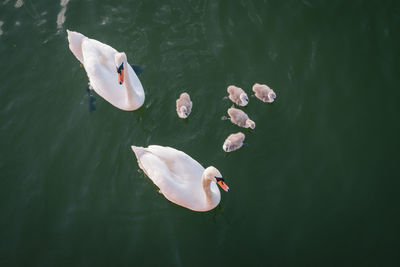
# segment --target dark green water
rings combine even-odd
[[[351,266],[393,266],[399,264],[399,228],[398,165],[400,98],[399,86],[400,6],[397,1],[95,1],[59,1],[1,0],[0,5],[0,152],[0,266]],[[231,190],[223,193],[219,208],[207,213],[196,213],[168,202],[140,170],[130,148],[132,144],[144,146],[156,144],[174,147],[189,154],[204,166],[214,165],[220,170]],[[120,111],[97,95],[96,111],[89,114],[85,72],[68,48],[65,29],[75,30],[126,52],[129,62],[147,66],[140,78],[146,93],[145,106],[134,112]],[[276,90],[278,100],[270,106],[252,98],[245,110],[257,125],[255,131],[244,130],[248,146],[227,155],[222,150],[223,141],[230,134],[241,130],[229,122],[220,120],[232,103],[223,100],[229,84],[240,86],[250,95],[254,82],[266,83]],[[183,90],[189,92],[194,103],[193,112],[187,121],[179,120],[175,112],[175,100]]]

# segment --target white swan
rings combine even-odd
[[[83,65],[87,73],[91,87],[102,97],[117,108],[128,111],[135,110],[139,108],[143,105],[145,97],[142,85],[132,67],[127,63],[127,59],[125,53],[120,53],[113,48],[96,40],[87,37],[77,32],[67,30],[68,35],[69,47],[72,52],[75,56]]]
[[[146,148],[134,146],[131,147],[136,156],[139,166],[160,190],[160,192],[169,200],[174,203],[195,211],[207,211],[216,207],[219,203],[221,198],[217,183],[227,192],[230,188],[225,184],[221,174],[216,168],[211,166],[205,169],[195,160],[183,152],[170,147],[166,147],[155,145],[151,145]]]

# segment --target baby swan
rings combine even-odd
[[[242,132],[237,132],[239,133],[229,135],[227,139],[225,141],[223,145],[223,150],[226,152],[231,152],[236,150],[242,147],[245,136]]]
[[[255,127],[255,122],[250,119],[246,113],[239,109],[237,109],[233,107],[232,107],[228,109],[228,113],[230,117],[231,118],[227,118],[233,123],[241,127],[245,128],[249,128],[254,129]]]
[[[229,85],[231,86],[228,86],[227,91],[229,94],[229,99],[237,105],[240,106],[245,106],[248,104],[249,100],[247,95],[242,88],[237,87],[233,85]]]
[[[188,93],[185,92],[180,95],[179,99],[176,100],[176,110],[179,117],[183,119],[187,118],[191,112],[192,106],[192,102]]]
[[[255,94],[257,98],[264,102],[271,103],[275,101],[276,95],[274,91],[271,88],[264,84],[261,84],[255,83],[252,88],[252,89]]]

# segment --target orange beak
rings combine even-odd
[[[223,180],[221,179],[222,180],[218,180],[217,182],[220,187],[227,192],[229,191],[229,187],[225,184]]]
[[[119,84],[122,84],[124,81],[124,70],[123,69],[119,71],[118,74],[118,80]]]

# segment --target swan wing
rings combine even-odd
[[[130,64],[127,64],[127,75],[129,75],[129,80],[130,86],[135,92],[137,96],[133,99],[134,105],[136,105],[138,107],[142,106],[144,102],[145,98],[145,94],[143,88],[143,87],[136,73]]]
[[[195,184],[200,183],[201,185],[201,178],[203,173],[205,169],[195,160],[191,157],[185,153],[174,148],[155,145],[151,145],[146,149],[150,152],[158,157],[168,166],[169,170],[177,175],[182,183],[191,183]]]
[[[117,74],[115,63],[115,54],[118,52],[113,48],[96,40],[86,38],[82,44],[82,51],[84,62],[84,66],[88,76],[90,83],[95,91],[109,102],[116,106],[116,103],[126,103],[126,88],[118,83]]]
[[[139,166],[154,183],[159,187],[162,194],[170,201],[190,209],[199,210],[204,204],[205,196],[202,184],[202,176],[204,169],[199,163],[183,152],[173,148],[154,145],[152,145],[147,148],[137,147],[131,146],[138,160]]]

